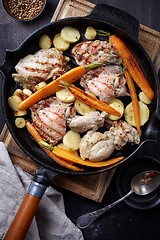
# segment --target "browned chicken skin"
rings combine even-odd
[[[98,97],[101,101],[106,102],[112,98],[120,96],[124,96],[128,95],[126,84],[126,80],[124,77],[123,71],[121,66],[117,65],[111,65],[109,66],[101,67],[97,69],[89,71],[89,72],[84,75],[81,79],[80,85],[87,91],[92,93]]]
[[[57,98],[53,97],[50,98],[45,100],[43,100],[38,103],[33,105],[30,109],[31,109],[31,113],[32,121],[35,127],[40,134],[44,141],[45,141],[51,144],[51,145],[55,145],[58,141],[62,139],[66,132],[66,116],[69,116],[70,114],[74,115],[75,113],[74,109],[71,109],[70,104],[63,103],[58,100]]]
[[[17,65],[16,64],[15,69],[17,73],[12,74],[12,75],[16,82],[18,82],[22,84],[23,88],[28,88],[34,90],[36,90],[34,88],[37,83],[42,81],[46,81],[51,78],[54,79],[61,75],[65,73],[67,67],[67,63],[71,60],[67,57],[63,56],[62,52],[61,52],[55,48],[51,48],[49,49],[42,49],[32,55],[32,54],[28,55],[19,61]]]
[[[85,66],[92,63],[109,63],[111,64],[116,63],[120,63],[122,62],[120,58],[118,58],[117,51],[113,49],[112,44],[105,41],[96,40],[94,41],[86,41],[79,43],[73,47],[72,51],[72,55],[73,55],[78,65]]]

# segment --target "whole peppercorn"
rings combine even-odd
[[[45,0],[8,0],[8,7],[11,15],[16,18],[19,19],[23,20],[27,20],[31,19],[35,17],[40,13],[43,8],[45,2],[43,1]]]

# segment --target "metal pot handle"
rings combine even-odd
[[[104,4],[97,4],[89,14],[87,17],[94,18],[94,19],[97,18],[97,20],[101,20],[109,23],[118,28],[127,34],[136,41],[138,41],[138,37],[140,29],[140,25],[137,19],[131,15],[115,7]]]

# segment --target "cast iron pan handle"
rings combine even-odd
[[[3,77],[3,74],[6,78],[7,76],[7,74],[10,73],[11,68],[12,70],[13,64],[13,58],[17,58],[18,54],[17,54],[19,50],[17,49],[19,48],[12,50],[8,50],[7,48],[6,53],[5,59],[0,67],[0,70],[2,74]]]
[[[43,168],[42,167],[38,167],[33,181],[32,181],[27,193],[20,207],[11,224],[4,238],[4,240],[23,240],[25,237],[35,214],[39,203],[46,189],[49,185],[50,180],[54,178],[57,174],[57,173],[51,171]]]
[[[96,20],[101,20],[109,23],[113,25],[129,35],[130,36],[136,41],[138,41],[138,37],[140,29],[140,25],[137,19],[131,15],[127,13],[122,10],[115,8],[115,7],[104,4],[97,4],[89,14],[88,16],[95,19],[96,18],[98,19]]]

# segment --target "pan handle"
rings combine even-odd
[[[29,228],[37,209],[39,203],[41,198],[43,195],[47,187],[48,186],[45,186],[36,182],[32,181],[27,193],[19,209],[6,234],[4,238],[4,240],[20,240],[24,239],[27,233]]]
[[[13,58],[15,59],[17,55],[18,49],[19,48],[12,50],[7,49],[6,52],[6,54],[5,59],[0,67],[0,71],[2,74],[2,76],[6,76],[10,71],[11,67],[12,69],[13,63]]]
[[[44,168],[40,166],[38,166],[34,179],[31,183],[27,193],[20,207],[11,224],[4,238],[4,240],[23,240],[25,237],[27,233],[34,216],[35,216],[36,211],[40,201],[46,189],[49,185],[50,181],[57,175],[57,173]]]
[[[101,20],[109,23],[121,30],[130,36],[136,41],[138,41],[138,37],[140,29],[140,25],[137,19],[131,15],[125,12],[124,11],[109,5],[105,4],[97,4],[89,14],[87,17],[96,18],[98,19],[96,20]]]

